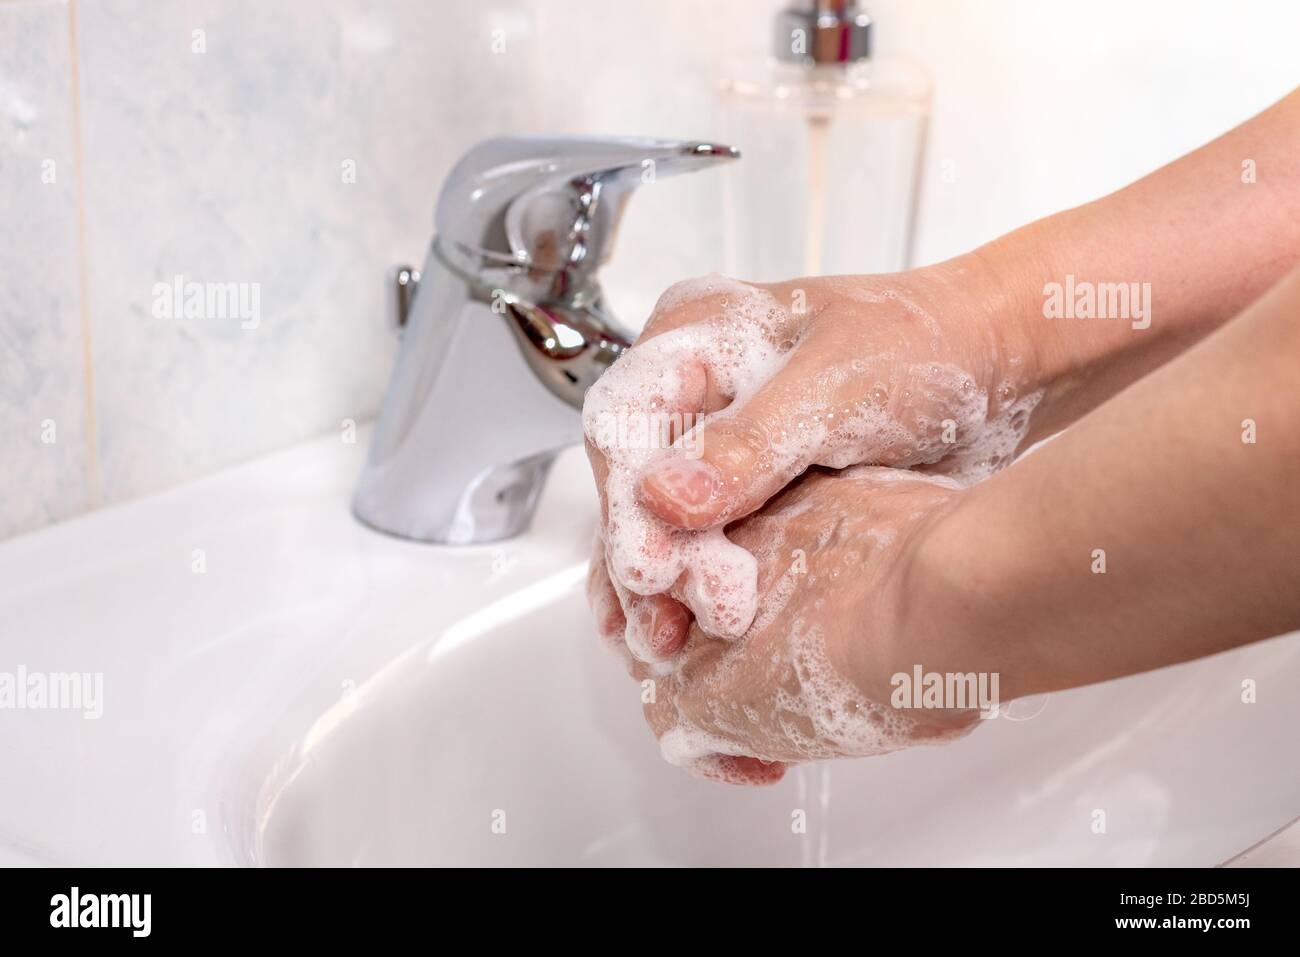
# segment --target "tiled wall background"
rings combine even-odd
[[[716,127],[711,93],[725,55],[765,43],[771,0],[0,0],[0,533],[0,537],[159,489],[374,414],[396,349],[381,317],[386,266],[422,258],[437,188],[456,157],[476,140],[499,133],[552,131],[708,137]],[[1109,191],[1231,126],[1299,84],[1300,5],[1289,2],[958,0],[880,0],[866,5],[878,16],[878,49],[914,54],[932,68],[937,94],[921,224],[921,260],[945,258],[1037,216]],[[703,175],[659,182],[653,202],[633,200],[606,284],[612,300],[635,326],[662,285],[722,266],[716,182]],[[226,320],[161,320],[151,315],[152,288],[178,274],[194,280],[259,282],[262,319],[255,331]],[[355,164],[356,182],[343,181],[347,161]]]

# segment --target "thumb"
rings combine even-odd
[[[754,512],[817,459],[832,421],[798,377],[780,375],[762,386],[749,400],[709,419],[642,472],[637,489],[643,504],[662,520],[681,528],[694,530],[719,526]]]

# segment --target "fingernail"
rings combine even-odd
[[[702,512],[719,497],[723,487],[720,472],[709,463],[696,459],[666,459],[651,466],[643,473],[640,485],[641,494],[647,505],[656,510],[682,514],[688,516]]]
[[[653,616],[649,646],[653,654],[660,659],[670,658],[684,646],[689,622],[685,608],[675,602],[662,601],[658,603]]]
[[[652,663],[670,659],[684,646],[690,621],[686,608],[668,596],[667,595],[634,596],[629,599],[623,638],[635,657],[643,662]]]

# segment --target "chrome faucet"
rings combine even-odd
[[[659,176],[694,170],[739,156],[732,148],[705,143],[623,138],[507,137],[483,141],[461,158],[443,186],[435,213],[435,234],[421,272],[399,267],[393,292],[403,342],[353,502],[354,514],[369,526],[404,537],[437,543],[474,544],[512,537],[527,527],[554,455],[582,439],[580,411],[585,391],[631,342],[605,307],[596,272],[610,254],[620,214],[632,189]]]

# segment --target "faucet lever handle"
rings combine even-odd
[[[653,182],[660,176],[696,170],[740,156],[733,148],[710,143],[631,138],[549,137],[512,136],[484,141],[465,155],[451,173],[439,199],[434,221],[441,251],[462,271],[496,285],[507,285],[502,276],[527,274],[534,283],[539,272],[549,275],[549,293],[556,298],[570,297],[592,286],[597,268],[608,258],[628,194],[638,185]]]

